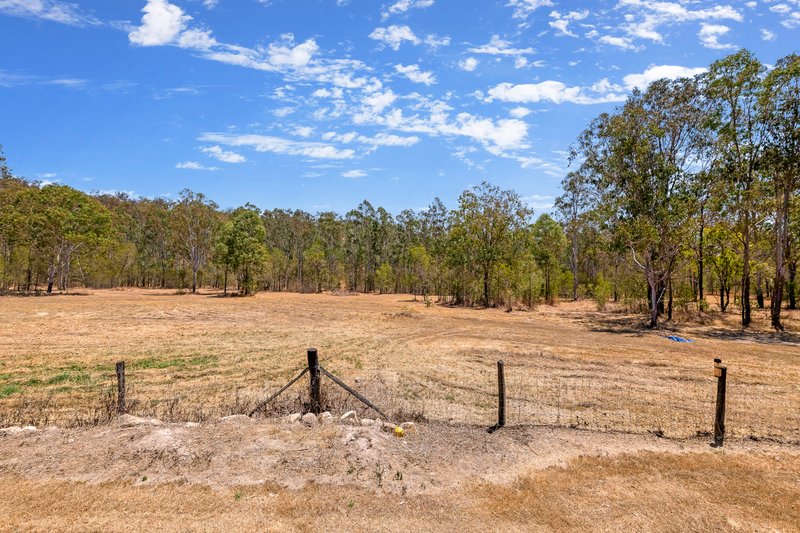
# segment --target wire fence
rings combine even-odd
[[[688,438],[711,435],[714,424],[716,381],[709,369],[691,375],[666,366],[646,365],[634,372],[623,373],[593,366],[558,373],[550,369],[535,369],[525,364],[506,364],[506,426],[541,426],[639,434],[653,434],[669,438]],[[339,371],[334,367],[329,369],[389,415],[395,421],[427,421],[489,427],[497,421],[498,399],[496,367],[481,361],[470,368],[468,381],[455,377],[447,367],[410,371],[375,370]],[[189,386],[174,374],[168,379],[159,379],[159,369],[131,369],[126,372],[126,413],[166,421],[207,421],[234,414],[247,414],[303,368],[299,368],[290,375],[273,376],[260,385],[252,380],[242,385],[229,377],[209,371],[199,380],[195,374]],[[118,414],[117,385],[112,367],[97,384],[73,389],[67,394],[54,392],[27,394],[0,402],[0,427],[15,425],[87,426],[108,422]],[[729,372],[726,432],[729,437],[773,440],[800,443],[800,408],[797,391],[738,379],[735,367]],[[309,410],[309,381],[304,377],[259,412],[259,416],[278,417]],[[323,377],[321,407],[337,415],[353,409],[362,417],[378,417],[376,413]]]

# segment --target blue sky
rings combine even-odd
[[[422,209],[437,195],[451,208],[462,190],[484,180],[518,191],[539,213],[551,205],[567,168],[566,151],[591,118],[618,105],[632,89],[658,78],[692,74],[741,47],[751,48],[766,64],[799,48],[800,0],[710,2],[630,0],[579,2],[548,0],[120,0],[108,1],[0,0],[0,141],[15,172],[30,179],[61,182],[87,191],[128,191],[141,196],[173,196],[184,187],[203,192],[226,208],[250,202],[264,208],[281,207],[344,212],[365,198],[396,213],[405,208]]]

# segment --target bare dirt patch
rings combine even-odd
[[[47,429],[0,439],[0,498],[5,504],[6,525],[14,528],[77,530],[82,528],[110,530],[159,528],[165,530],[244,528],[293,529],[317,528],[403,530],[413,526],[425,531],[456,528],[460,530],[601,529],[608,527],[661,530],[666,523],[675,529],[790,528],[800,516],[796,497],[800,496],[800,447],[737,441],[712,452],[704,440],[675,441],[650,437],[559,429],[515,428],[488,434],[481,428],[423,424],[418,433],[401,439],[372,427],[333,425],[310,428],[270,420],[248,421],[237,419],[188,427],[184,424],[136,427],[107,426],[89,429]],[[124,511],[131,517],[117,523]],[[770,494],[769,503],[756,496]]]

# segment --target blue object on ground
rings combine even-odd
[[[674,336],[667,336],[666,338],[675,342],[688,343],[694,342],[694,341],[677,336],[672,335]]]

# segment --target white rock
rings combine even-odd
[[[304,424],[308,426],[314,426],[318,424],[318,421],[317,416],[312,413],[305,413],[307,414],[303,415],[301,419]]]
[[[331,424],[333,421],[333,417],[330,412],[325,412],[321,413],[318,418],[320,423],[323,424]]]
[[[405,422],[400,424],[400,426],[404,431],[406,433],[417,433],[417,427],[415,423],[413,422]]]
[[[340,416],[340,422],[345,423],[353,422],[354,423],[358,423],[358,418],[355,411],[349,411]]]
[[[383,429],[384,425],[383,421],[380,419],[375,419],[374,426],[378,428],[379,429]]]
[[[21,427],[17,426],[10,426],[12,427],[1,428],[0,431],[0,436],[9,436],[21,433],[24,431]]]
[[[200,426],[200,424],[196,422],[186,422],[184,425],[185,427],[190,428],[195,428]]]
[[[292,414],[291,414],[286,417],[286,421],[289,423],[296,423],[300,421],[302,417],[302,413],[294,413]]]
[[[361,419],[361,425],[364,426],[371,426],[375,425],[375,420],[367,418],[363,418],[365,419]]]
[[[23,430],[24,431],[29,432],[33,432],[37,431],[37,428],[34,426],[26,426],[22,428]]]
[[[155,426],[159,426],[163,424],[160,420],[156,419],[147,419],[127,414],[122,414],[118,420],[121,427]]]

